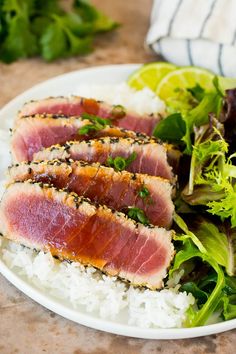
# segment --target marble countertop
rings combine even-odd
[[[234,353],[236,342],[236,330],[216,335],[201,338],[175,341],[143,340],[119,336],[90,329],[67,320],[45,309],[21,293],[0,275],[0,354],[38,354],[42,353],[59,354],[152,354],[172,354],[176,353],[185,354],[210,354],[215,353],[219,354]],[[123,25],[115,32],[102,36],[96,40],[96,49],[90,56],[67,59],[48,64],[38,59],[23,60],[10,65],[0,64],[0,108],[10,100],[30,87],[51,77],[75,70],[98,65],[128,63],[138,63],[147,62],[157,59],[153,54],[144,49],[144,40],[149,22],[149,18],[152,2],[151,0],[96,0],[92,2]]]

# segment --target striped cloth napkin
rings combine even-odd
[[[236,77],[236,0],[154,0],[151,18],[151,25],[147,37],[147,43],[156,53],[160,54],[167,60],[178,65],[194,65],[207,68],[218,74],[226,76]]]

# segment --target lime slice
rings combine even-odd
[[[204,69],[196,67],[185,67],[172,71],[163,78],[159,83],[156,89],[156,93],[161,99],[166,100],[169,98],[179,98],[179,90],[182,90],[195,87],[198,83],[201,87],[206,90],[210,90],[214,87],[212,81],[215,75]]]
[[[151,90],[156,91],[157,86],[159,83],[167,74],[176,69],[176,68],[177,67],[172,64],[164,62],[154,62],[152,63],[143,65],[140,69],[139,69],[133,73],[132,73],[128,79],[128,85],[137,90],[141,90],[145,87],[149,87]]]
[[[236,78],[231,78],[219,76],[219,84],[220,88],[222,88],[224,90],[236,88]]]

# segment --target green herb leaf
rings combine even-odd
[[[49,25],[45,30],[42,36],[40,41],[42,54],[43,58],[47,61],[51,61],[64,56],[65,53],[67,53],[68,49],[67,37],[62,27],[58,21],[55,21]]]
[[[141,223],[145,225],[148,225],[150,223],[145,213],[142,209],[135,207],[129,207],[128,212],[128,216],[134,220]]]
[[[23,16],[17,16],[19,15],[13,17],[9,23],[8,34],[5,39],[1,47],[0,52],[0,59],[6,63],[10,63],[20,58],[22,58],[35,55],[38,51],[36,40],[36,38],[33,33],[30,32],[29,23],[27,19]]]
[[[177,143],[181,141],[181,140],[184,136],[186,132],[186,124],[182,117],[183,116],[179,113],[174,113],[163,119],[157,124],[153,132],[153,134],[155,137],[167,142]]]
[[[82,0],[75,0],[74,3],[74,7],[75,11],[79,14],[85,23],[87,22],[91,22],[93,27],[92,28],[93,33],[109,31],[119,26],[119,24],[118,23],[113,21],[105,15],[103,14],[88,2],[90,1]]]
[[[92,50],[92,45],[94,33],[112,30],[117,24],[104,15],[86,1],[76,1],[73,7],[67,13],[60,5],[59,0],[49,0],[45,1],[35,0],[7,0],[9,1],[0,0],[0,60],[9,63],[20,58],[28,57],[39,54],[47,61],[51,61],[61,57],[66,57],[74,55],[82,55],[88,53]]]

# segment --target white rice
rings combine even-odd
[[[106,276],[92,267],[85,267],[76,262],[70,263],[57,261],[52,257],[50,253],[37,252],[11,242],[4,240],[0,252],[0,256],[7,266],[22,277],[26,277],[34,286],[45,291],[53,297],[68,301],[74,309],[80,309],[81,305],[88,312],[106,319],[119,320],[119,316],[126,313],[125,320],[128,324],[140,327],[148,327],[168,328],[181,327],[185,319],[186,312],[190,305],[194,305],[194,299],[192,295],[184,292],[178,292],[178,287],[156,291],[137,289],[122,282],[115,277]]]
[[[182,273],[178,274],[168,283],[170,288],[157,291],[139,289],[127,285],[116,278],[104,275],[92,267],[84,267],[77,262],[70,263],[57,261],[48,253],[36,252],[6,240],[0,240],[0,257],[6,265],[22,278],[51,296],[65,301],[67,305],[75,309],[85,311],[100,317],[140,327],[153,328],[174,328],[183,326],[189,306],[194,304],[194,299],[192,295],[185,292],[178,292],[178,283]],[[158,113],[165,114],[165,104],[147,89],[135,93],[125,84],[115,86],[84,86],[77,89],[74,93],[103,100],[113,104],[121,104],[140,114]],[[3,172],[10,162],[9,147],[9,133],[0,129],[0,176],[3,177]],[[0,183],[0,197],[4,189],[4,179]]]
[[[76,89],[75,94],[80,95],[86,97],[91,97],[95,98],[99,100],[103,100],[111,104],[120,104],[124,106],[128,109],[136,112],[139,114],[151,114],[151,113],[164,115],[166,106],[164,102],[153,93],[154,92],[147,88],[139,91],[136,91],[130,88],[126,83],[123,83],[118,85],[92,85],[81,85]]]

